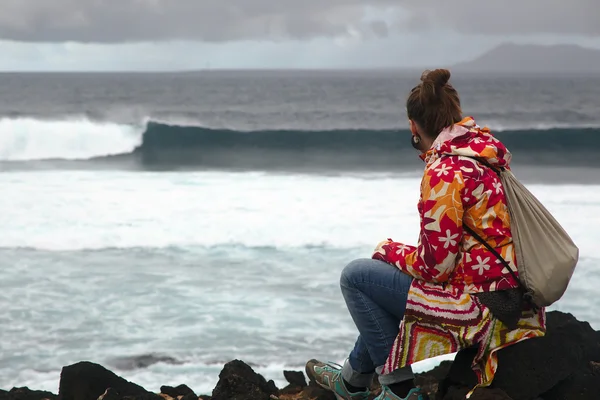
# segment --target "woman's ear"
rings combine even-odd
[[[409,120],[409,122],[410,130],[413,136],[416,136],[418,133],[417,127],[415,122],[413,120]]]

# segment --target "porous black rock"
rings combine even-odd
[[[98,364],[85,361],[63,367],[60,378],[58,399],[61,400],[96,400],[110,388],[112,393],[111,397],[116,396],[120,398],[129,397],[134,397],[140,400],[152,400],[150,399],[163,400],[158,395],[149,392],[142,387],[126,380]]]
[[[182,384],[175,387],[167,386],[161,386],[160,389],[161,393],[165,394],[171,397],[176,398],[179,396],[186,396],[191,395],[195,397],[197,397],[193,390],[186,385]]]
[[[268,381],[261,375],[257,373],[248,365],[242,361],[238,360],[233,360],[225,365],[219,376],[219,380],[213,391],[212,400],[270,400],[272,395],[276,396],[280,393],[272,380]]]
[[[32,390],[27,387],[21,387],[17,388],[15,387],[8,391],[0,390],[0,400],[57,400],[57,395],[46,391]]]
[[[541,397],[549,400],[552,393],[558,393],[561,385],[567,389],[570,381],[589,386],[594,380],[594,371],[589,367],[591,362],[600,361],[600,344],[598,332],[594,331],[588,323],[578,321],[573,315],[555,311],[547,313],[547,331],[545,337],[530,339],[508,347],[498,352],[498,370],[491,388],[478,390],[474,394],[490,392],[495,389],[502,391],[504,396],[513,400],[531,400]],[[458,353],[446,378],[442,381],[437,398],[444,400],[462,400],[468,389],[476,385],[476,378],[470,366],[477,349],[466,349]],[[567,400],[583,398],[572,392],[556,399]]]

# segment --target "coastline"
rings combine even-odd
[[[499,368],[492,387],[477,390],[471,400],[596,400],[600,389],[600,331],[596,331],[586,322],[579,321],[571,314],[554,311],[547,313],[547,335],[542,338],[528,340],[503,350],[499,354]],[[0,400],[335,400],[333,394],[308,381],[303,371],[282,371],[288,385],[279,389],[272,380],[268,381],[241,360],[234,360],[225,364],[219,376],[219,380],[211,394],[197,394],[187,383],[176,386],[161,386],[159,393],[151,392],[136,384],[126,380],[98,364],[86,361],[63,367],[60,377],[59,394],[33,390],[26,387],[0,390]],[[470,367],[473,354],[471,350],[464,350],[458,353],[454,361],[443,361],[432,370],[416,374],[415,382],[433,400],[461,400],[475,383],[475,376]],[[374,381],[370,398],[374,398],[380,391],[378,383]]]

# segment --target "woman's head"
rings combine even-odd
[[[422,151],[426,151],[444,128],[448,127],[462,120],[462,112],[458,93],[449,82],[451,74],[447,69],[437,69],[432,71],[425,71],[421,77],[421,83],[412,89],[407,100],[406,107],[412,134],[413,146]]]

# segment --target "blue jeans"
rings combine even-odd
[[[408,292],[413,278],[404,273],[394,266],[379,260],[367,259],[358,259],[347,265],[342,272],[340,282],[341,290],[349,311],[360,334],[350,355],[342,369],[342,377],[353,386],[362,387],[369,386],[375,373],[379,374],[379,381],[383,385],[388,385],[413,379],[414,375],[410,366],[398,369],[387,375],[380,375],[381,370],[392,348],[394,342],[399,332],[399,326],[406,308]]]

